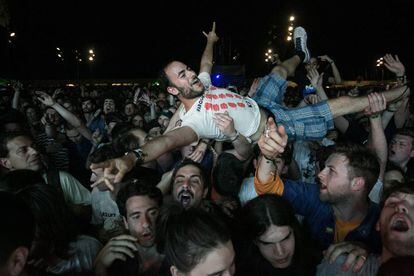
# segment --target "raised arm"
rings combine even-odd
[[[38,91],[36,91],[36,94],[39,101],[40,101],[47,106],[49,106],[56,110],[63,118],[64,119],[75,128],[87,139],[91,141],[92,141],[92,134],[91,132],[76,115],[72,113],[66,109],[54,100],[51,96],[44,92]]]
[[[368,94],[368,99],[370,104],[365,113],[369,116],[370,126],[371,126],[368,141],[368,145],[377,155],[379,159],[380,163],[380,173],[379,177],[382,181],[384,174],[388,156],[387,143],[381,119],[381,113],[385,110],[386,106],[386,101],[384,95],[376,93]]]
[[[214,46],[215,42],[217,42],[219,38],[216,34],[215,32],[216,26],[215,22],[213,22],[212,30],[207,34],[207,33],[203,31],[204,36],[206,36],[207,40],[206,46],[203,53],[201,60],[200,67],[200,73],[202,72],[206,72],[210,74],[211,74],[212,69],[213,65],[213,54]]]
[[[341,84],[342,82],[342,80],[338,69],[335,63],[329,56],[325,55],[321,56],[318,57],[323,61],[329,62],[329,63],[331,67],[335,82],[335,84]]]
[[[23,86],[20,82],[16,81],[18,82],[14,82],[13,85],[14,93],[12,101],[12,108],[17,109],[18,109],[19,103],[21,92],[23,88]]]
[[[261,194],[271,193],[281,195],[283,195],[284,185],[277,173],[277,168],[274,160],[279,154],[283,152],[287,144],[288,137],[283,126],[277,127],[273,119],[269,117],[265,133],[261,135],[258,144],[262,154],[259,160],[258,168],[256,170],[256,174],[254,182],[256,192],[260,195]]]

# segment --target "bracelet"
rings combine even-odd
[[[328,63],[332,64],[331,65],[335,62],[333,61],[332,61]]]
[[[385,110],[391,113],[393,113],[397,111],[397,109],[392,109],[388,108]]]
[[[377,113],[372,115],[368,118],[373,119],[378,118],[380,115],[381,114]]]
[[[132,151],[131,152],[135,155],[137,159],[135,164],[142,164],[144,160],[143,159],[144,154],[142,150],[142,149],[137,148],[139,149],[136,149]],[[130,152],[126,152],[125,155],[126,155]]]
[[[404,80],[406,77],[405,73],[403,76],[398,76],[396,77],[398,81],[399,80]]]
[[[238,139],[240,135],[241,134],[237,131],[236,130],[236,135],[231,138],[230,141],[232,143]]]
[[[267,160],[273,163],[274,166],[275,164],[275,160],[271,158],[269,158],[262,154],[263,157]]]

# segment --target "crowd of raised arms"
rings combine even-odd
[[[42,87],[16,82],[2,90],[0,97],[0,207],[6,219],[0,228],[0,275],[257,275],[414,275],[414,134],[413,105],[404,61],[394,54],[384,54],[384,65],[395,77],[377,86],[345,86],[334,59],[324,53],[313,56],[307,46],[307,33],[303,27],[295,27],[293,35],[294,47],[285,60],[277,60],[267,75],[246,82],[245,86],[217,87],[211,81],[214,45],[219,40],[214,22],[212,29],[203,33],[206,41],[198,73],[181,61],[174,60],[160,67],[159,86],[144,85],[111,87],[84,85],[73,87]]]

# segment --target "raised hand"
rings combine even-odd
[[[406,75],[405,74],[405,68],[403,64],[401,62],[398,57],[398,55],[395,55],[395,59],[391,54],[386,54],[384,57],[385,64],[384,62],[384,64],[387,69],[396,74],[397,77]]]
[[[277,157],[281,153],[283,153],[285,148],[287,144],[288,136],[286,133],[284,126],[277,126],[273,118],[268,118],[268,120],[265,132],[261,136],[258,142],[259,147],[263,155],[268,159],[273,159]]]
[[[325,61],[331,63],[334,61],[328,56],[326,55],[322,55],[317,57],[322,61]]]
[[[386,109],[387,103],[384,95],[382,94],[384,93],[369,93],[368,96],[369,105],[364,111],[365,115],[370,116],[381,113],[383,111]]]
[[[223,134],[230,138],[235,136],[236,134],[237,136],[237,132],[234,127],[234,123],[233,118],[229,115],[227,111],[223,112],[225,113],[216,113],[213,115],[213,119],[217,126]]]
[[[219,39],[219,38],[216,33],[215,31],[216,27],[216,23],[214,21],[212,27],[212,28],[210,32],[207,35],[207,33],[203,31],[203,35],[206,36],[206,37],[209,42],[213,42],[214,43],[218,41]]]
[[[311,83],[313,87],[322,87],[323,75],[325,73],[319,74],[319,72],[314,68],[313,68],[309,70],[308,73],[307,77]]]
[[[200,163],[203,159],[207,149],[207,144],[205,143],[199,143],[192,153],[187,157],[195,162]]]
[[[40,91],[36,91],[35,94],[37,95],[37,99],[45,105],[48,106],[52,106],[56,103],[54,99],[51,96],[44,92]]]
[[[115,260],[119,260],[126,261],[128,257],[134,258],[135,253],[138,249],[135,243],[137,240],[136,238],[130,235],[121,235],[111,239],[101,250],[96,257],[94,262],[95,272],[98,274],[104,273],[108,267],[110,267]]]

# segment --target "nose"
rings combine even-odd
[[[147,215],[144,215],[142,218],[141,224],[143,228],[148,228],[150,224],[150,220]]]
[[[399,201],[397,205],[396,203],[396,211],[398,212],[407,214],[408,212],[408,211],[403,201],[400,201],[400,203]]]
[[[319,172],[318,177],[321,181],[326,175],[327,169],[326,167],[325,167],[324,169]]]
[[[275,256],[283,256],[284,254],[284,250],[283,245],[282,247],[280,243],[276,243],[274,247],[274,252]]]

